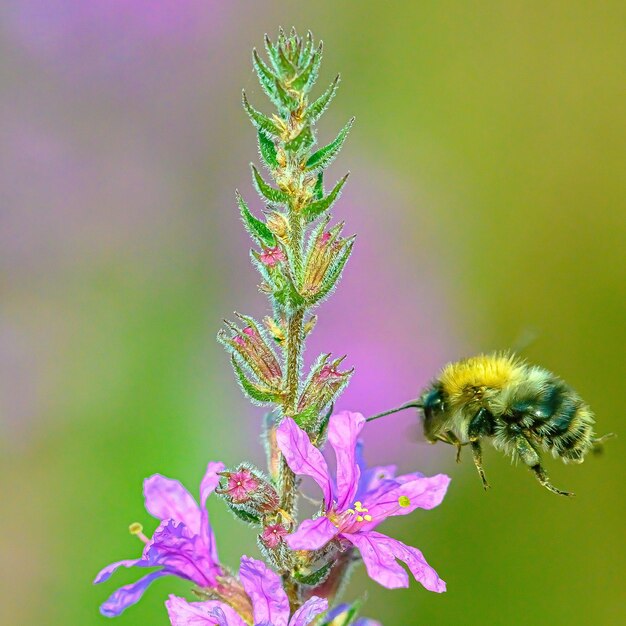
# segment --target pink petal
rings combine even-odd
[[[442,474],[431,477],[424,477],[420,475],[405,475],[389,480],[383,480],[376,489],[363,495],[364,504],[373,519],[373,524],[377,525],[389,516],[404,515],[408,514],[419,508],[429,510],[439,505],[445,496],[450,480],[449,476]]]
[[[96,584],[106,581],[118,568],[123,567],[127,568],[135,566],[142,566],[142,559],[131,559],[129,560],[122,560],[111,564],[102,569],[97,575],[93,583]]]
[[[318,549],[324,546],[338,534],[338,529],[325,516],[321,516],[313,520],[307,520],[303,521],[295,532],[286,536],[285,541],[292,550],[313,550]]]
[[[219,623],[216,618],[211,616],[211,613],[217,609],[221,609],[227,620],[226,626],[246,626],[245,622],[234,609],[224,603],[217,601],[194,602],[190,603],[184,599],[170,594],[169,598],[165,603],[172,626],[214,626]]]
[[[169,574],[165,571],[156,571],[147,575],[135,582],[124,586],[116,590],[100,607],[101,614],[107,617],[115,617],[119,615],[129,607],[133,605],[139,601],[148,587],[154,580]]]
[[[337,507],[340,511],[352,505],[357,489],[360,476],[360,469],[357,464],[356,453],[357,439],[365,423],[365,418],[359,413],[344,411],[334,415],[330,419],[328,429],[328,440],[335,452],[337,460]]]
[[[395,559],[404,561],[415,578],[428,590],[438,592],[444,592],[446,588],[445,582],[441,580],[434,569],[428,565],[420,551],[403,543],[375,531],[370,531],[342,535],[359,549],[369,576],[381,585],[390,589],[401,587],[408,587],[408,575]]]
[[[319,449],[312,445],[306,432],[297,426],[293,418],[285,418],[276,431],[277,444],[294,474],[308,476],[314,479],[321,488],[324,494],[324,498],[327,508],[331,508],[333,496],[332,483],[330,478],[327,464]]]
[[[255,624],[269,623],[273,626],[287,626],[290,612],[290,605],[279,576],[260,561],[244,556],[241,560],[239,575],[244,588],[252,603],[254,620]]]
[[[171,519],[175,521],[184,523],[191,533],[199,536],[201,529],[201,514],[199,506],[189,492],[179,481],[167,478],[159,474],[155,474],[144,481],[144,490],[145,506],[149,513],[161,520]]]
[[[200,485],[200,495],[201,523],[202,535],[206,543],[209,554],[214,563],[218,564],[219,562],[215,539],[209,520],[206,504],[208,497],[216,488],[219,483],[220,478],[217,474],[225,469],[225,465],[220,462],[210,462]]]
[[[289,622],[289,626],[308,626],[314,619],[316,617],[328,609],[328,600],[313,596],[301,607],[296,611]]]

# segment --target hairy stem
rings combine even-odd
[[[298,308],[289,316],[288,327],[288,336],[287,365],[285,413],[293,415],[297,412],[297,406],[300,377],[300,362],[302,351],[304,346],[303,327],[304,316],[305,312],[304,308]]]

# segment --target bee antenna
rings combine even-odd
[[[424,407],[422,400],[416,399],[418,400],[413,400],[399,407],[388,410],[378,414],[376,414],[366,419],[366,423],[367,422],[373,421],[382,417],[402,411],[411,408],[415,408],[419,409]]]

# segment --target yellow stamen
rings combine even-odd
[[[129,525],[129,532],[133,535],[137,536],[139,539],[145,543],[148,543],[149,540],[143,532],[143,527],[140,523],[136,522]]]
[[[362,503],[360,501],[356,501],[354,504],[355,510],[358,512],[367,512],[368,509],[363,507]]]
[[[409,498],[408,497],[403,495],[398,498],[398,503],[400,507],[405,508],[409,506],[410,506],[411,502]]]
[[[364,521],[364,517],[360,515],[358,516],[357,517],[357,521],[360,522]]]
[[[372,521],[372,516],[368,514],[367,513],[364,517],[365,521],[369,522]]]

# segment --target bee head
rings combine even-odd
[[[438,386],[434,386],[425,391],[420,400],[424,417],[424,433],[426,438],[430,441],[436,441],[436,436],[438,433],[438,425],[443,417],[445,410],[445,406],[443,390]]]

